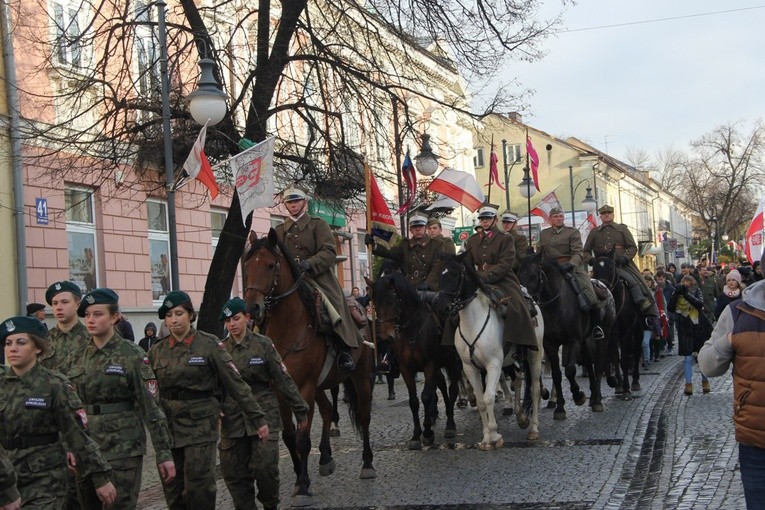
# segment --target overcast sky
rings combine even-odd
[[[629,0],[579,0],[577,5],[569,7],[564,15],[564,30],[543,43],[548,55],[534,63],[513,63],[504,76],[509,79],[517,78],[523,86],[534,90],[524,114],[524,122],[559,137],[575,136],[619,158],[624,158],[628,148],[643,148],[651,154],[668,145],[683,147],[690,141],[724,123],[740,120],[750,123],[765,116],[765,0]],[[681,17],[676,19],[627,25],[622,24]],[[559,3],[547,0],[558,9]]]

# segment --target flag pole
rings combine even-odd
[[[488,188],[487,203],[491,203],[491,193],[493,180],[492,167],[493,156],[494,146],[494,134],[492,133],[491,143],[490,148],[490,160],[488,176],[489,176],[489,183]]]
[[[526,166],[524,170],[525,173],[527,190],[526,189],[527,201],[528,232],[529,238],[529,246],[530,250],[534,246],[532,233],[531,218],[531,210],[530,201],[531,197],[530,188],[531,181],[530,170],[530,159],[528,145],[528,141],[529,137],[528,132],[528,128],[527,126],[525,131],[526,137]]]
[[[364,164],[366,201],[366,233],[371,234],[372,217],[371,198],[370,190],[371,188],[371,170],[365,159]],[[378,350],[376,332],[376,315],[375,308],[370,296],[371,324],[370,329],[373,346],[375,363],[377,363],[378,357]],[[369,261],[370,275],[370,281],[373,274],[372,269],[374,265],[373,244],[367,244],[367,252]]]

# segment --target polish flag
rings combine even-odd
[[[538,176],[539,158],[538,154],[533,146],[530,138],[527,133],[526,147],[529,160],[529,164],[533,182],[535,187],[537,191],[541,191],[540,189]]]
[[[190,177],[198,180],[206,186],[210,191],[211,199],[215,199],[218,194],[218,187],[210,164],[204,152],[204,148],[206,137],[206,131],[209,119],[202,128],[192,148],[191,152],[184,163],[183,169]]]
[[[590,213],[584,222],[580,225],[578,229],[580,233],[583,243],[585,242],[590,232],[599,226],[600,226],[601,222],[599,216],[594,213]]]
[[[539,216],[543,218],[545,222],[550,223],[550,218],[549,213],[554,207],[558,207],[562,209],[560,202],[554,190],[543,197],[540,201],[530,212],[531,214]]]
[[[749,227],[746,234],[744,251],[749,262],[753,264],[756,261],[760,260],[763,252],[763,204],[761,200],[760,202]]]
[[[446,196],[460,203],[472,212],[478,209],[484,202],[485,198],[483,193],[472,175],[463,171],[458,171],[450,168],[446,168],[429,184],[428,189]]]

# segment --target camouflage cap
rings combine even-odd
[[[49,286],[47,290],[45,295],[46,301],[49,305],[52,305],[52,300],[55,295],[62,292],[72,292],[78,300],[82,294],[80,287],[76,284],[70,281],[58,281]]]
[[[95,304],[117,304],[119,299],[118,295],[112,290],[108,288],[99,288],[85,295],[81,301],[77,311],[78,316],[83,317],[85,316],[85,312],[88,307]]]
[[[16,316],[7,319],[0,324],[0,341],[4,341],[10,334],[25,333],[32,334],[44,339],[48,333],[42,322],[35,318],[22,316]]]
[[[191,302],[190,298],[188,294],[182,291],[172,291],[168,293],[158,311],[158,315],[160,319],[164,319],[168,311],[176,307],[185,302]]]
[[[550,210],[549,215],[550,216],[561,214],[563,214],[563,211],[561,207],[556,207],[558,206],[554,207]]]
[[[223,307],[221,312],[220,319],[222,321],[232,317],[238,313],[242,312],[246,313],[247,306],[244,300],[238,297],[235,297],[226,302]]]
[[[611,213],[615,212],[613,206],[609,205],[604,205],[598,209],[598,213],[600,214],[607,213]]]

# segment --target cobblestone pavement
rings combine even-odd
[[[315,507],[363,509],[408,508],[435,509],[465,508],[488,509],[502,508],[535,509],[745,509],[737,461],[738,454],[731,420],[732,384],[730,375],[711,380],[712,392],[702,396],[698,368],[694,374],[695,392],[691,397],[683,396],[682,357],[670,356],[652,364],[648,372],[640,373],[641,390],[631,402],[618,400],[604,382],[604,413],[592,413],[587,405],[577,408],[569,399],[566,404],[567,420],[555,422],[550,411],[542,406],[540,424],[541,439],[534,443],[526,441],[526,431],[519,429],[513,417],[500,416],[502,410],[497,409],[499,431],[506,441],[501,451],[485,452],[475,448],[481,436],[480,418],[474,409],[456,409],[457,438],[448,444],[443,437],[443,419],[436,424],[436,445],[417,452],[406,449],[412,428],[404,384],[398,379],[395,389],[398,399],[388,402],[386,386],[376,385],[371,436],[377,479],[360,481],[361,441],[348,425],[347,413],[341,403],[341,437],[331,440],[338,469],[329,477],[318,476],[318,427],[314,426],[312,455],[309,465]],[[166,508],[152,459],[147,455],[139,508],[150,510]],[[288,452],[282,447],[281,457],[282,505],[288,508],[294,479]],[[233,509],[230,497],[218,471],[218,509]],[[588,386],[585,379],[578,379],[586,392]]]

